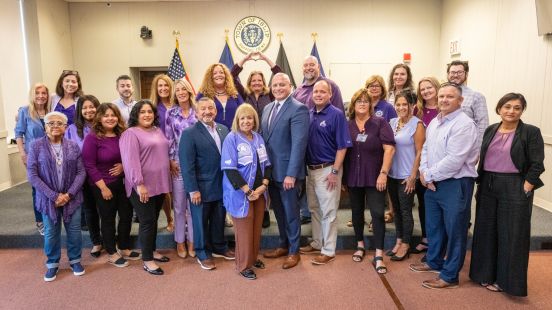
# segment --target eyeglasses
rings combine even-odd
[[[458,71],[449,71],[449,75],[454,76],[459,76],[463,75],[466,71],[462,70]]]
[[[49,126],[50,127],[62,127],[66,126],[66,124],[60,121],[55,122],[51,121],[53,122],[49,122],[45,124]]]
[[[79,74],[78,71],[74,70],[63,70],[62,73],[62,75],[77,75]]]
[[[357,104],[363,104],[368,105],[371,103],[368,101],[362,100],[358,100],[354,103]]]
[[[368,88],[376,89],[377,88],[381,88],[381,85],[377,84],[370,84],[372,85],[368,85]]]

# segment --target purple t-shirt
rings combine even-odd
[[[510,153],[512,143],[515,131],[508,133],[501,133],[497,131],[490,144],[486,153],[484,161],[484,169],[485,171],[501,173],[519,173],[519,170],[515,166],[512,160]]]
[[[423,110],[422,116],[421,118],[426,128],[428,127],[430,122],[438,115],[439,111],[438,109],[431,109],[424,107]],[[418,108],[416,106],[413,111],[413,115],[416,116],[417,116],[418,112]]]
[[[347,150],[345,161],[344,178],[344,184],[350,187],[375,187],[377,178],[380,173],[383,162],[383,153],[384,155],[383,144],[395,145],[393,132],[389,124],[384,118],[373,116],[366,121],[362,134],[367,136],[363,143],[359,137],[360,131],[354,119],[350,120],[348,124],[350,135],[353,141],[353,146]]]
[[[316,108],[311,109],[310,114],[310,120],[308,140],[306,156],[307,164],[312,165],[327,163],[334,163],[337,150],[348,148],[352,146],[351,139],[347,126],[347,122],[343,112],[331,104],[327,104],[320,112],[316,112]]]
[[[374,108],[374,115],[383,118],[388,122],[392,119],[397,117],[396,111],[394,107],[391,104],[384,100],[379,100],[375,107]]]
[[[123,173],[117,176],[110,176],[109,171],[115,164],[122,163],[120,150],[119,147],[119,137],[105,137],[101,138],[97,136],[92,132],[85,137],[82,149],[82,157],[85,169],[87,173],[89,184],[93,185],[102,179],[107,185],[123,177]]]

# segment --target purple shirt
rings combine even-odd
[[[426,131],[426,140],[423,146],[419,171],[422,173],[426,182],[441,181],[452,178],[457,179],[467,177],[477,177],[475,166],[478,160],[479,154],[479,144],[477,144],[478,133],[477,128],[473,120],[459,109],[442,117],[441,113],[431,122]]]
[[[214,100],[217,111],[217,116],[216,114],[215,122],[223,125],[228,128],[232,128],[232,122],[234,118],[237,107],[244,102],[241,96],[238,93],[237,97],[228,96],[226,104],[224,107],[217,97],[215,96]],[[201,93],[197,93],[196,101],[205,96]]]
[[[91,130],[89,125],[87,123],[83,128],[83,138],[79,137],[77,130],[77,128],[75,124],[71,124],[67,129],[65,133],[65,138],[77,143],[78,146],[80,150],[82,150],[85,137],[89,134]]]
[[[165,136],[167,137],[169,144],[169,159],[172,160],[179,161],[178,151],[179,147],[180,138],[183,130],[191,126],[197,122],[196,114],[192,106],[189,110],[189,114],[187,118],[183,116],[181,107],[178,106],[171,109],[167,112],[166,124],[165,129]]]
[[[164,134],[166,129],[166,125],[167,109],[165,105],[161,102],[159,101],[158,105],[157,106],[157,111],[159,122],[159,127]]]
[[[124,170],[125,176],[125,187],[127,196],[130,196],[133,189],[136,191],[138,185],[144,184],[148,191],[150,197],[170,192],[171,188],[168,153],[168,141],[161,130],[156,127],[148,129],[144,129],[137,127],[132,127],[123,132],[119,142]]]
[[[352,146],[351,137],[347,128],[347,121],[343,112],[331,104],[327,104],[321,111],[317,112],[315,106],[310,112],[310,122],[306,156],[307,164],[311,165],[334,162],[337,150],[345,149]]]
[[[416,148],[414,136],[421,120],[414,116],[412,116],[408,122],[399,130],[397,131],[398,128],[399,118],[394,118],[389,122],[395,136],[395,153],[393,159],[391,168],[389,172],[389,176],[395,179],[406,179],[411,175],[416,156]]]
[[[374,108],[374,115],[383,118],[388,122],[393,118],[397,117],[396,111],[392,105],[386,101],[384,100],[379,100],[375,107]]]
[[[116,176],[110,176],[109,171],[115,164],[122,163],[120,150],[119,147],[119,137],[106,137],[100,138],[93,133],[89,133],[84,140],[82,151],[82,158],[88,177],[89,184],[95,186],[95,183],[101,180],[108,184],[118,180],[123,177],[123,174]]]
[[[515,166],[512,160],[510,153],[512,143],[515,131],[508,133],[501,133],[497,131],[494,136],[491,142],[485,155],[484,163],[484,167],[483,167],[485,171],[501,173],[519,173],[519,170]]]
[[[344,184],[350,187],[375,187],[377,178],[380,173],[383,162],[383,156],[384,154],[383,145],[395,145],[393,132],[389,124],[382,118],[375,116],[371,116],[366,122],[362,134],[366,134],[366,140],[363,142],[358,139],[361,133],[354,119],[350,120],[348,124],[350,135],[354,141],[352,146],[347,151],[345,161],[344,180]]]
[[[427,129],[427,126],[428,128],[430,122],[438,115],[439,111],[437,108],[433,109],[428,108],[424,107],[422,113],[422,121]],[[418,108],[416,106],[413,111],[413,115],[417,116],[418,112]]]
[[[338,108],[342,111],[344,111],[344,107],[341,93],[339,88],[336,83],[329,79],[321,76],[320,75],[316,82],[311,85],[304,83],[296,89],[292,96],[301,103],[306,104],[310,111],[315,105],[313,99],[312,100],[314,84],[320,80],[324,80],[328,81],[331,87],[332,91],[332,96],[329,102],[334,106]]]
[[[74,123],[74,119],[76,108],[76,104],[78,100],[78,97],[74,97],[74,103],[65,109],[62,104],[60,104],[61,97],[56,94],[54,94],[51,99],[52,107],[51,106],[51,111],[55,111],[65,114],[68,119],[68,125],[72,125]]]

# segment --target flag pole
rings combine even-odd
[[[229,29],[227,28],[224,29],[225,33],[225,42],[228,47],[228,49],[233,60],[233,54],[229,45],[228,40],[229,34],[228,36],[229,32]],[[231,69],[230,67],[229,69]]]
[[[178,30],[173,30],[173,32],[172,33],[175,38],[176,44],[176,49],[179,49],[179,43],[180,31]]]
[[[311,37],[312,37],[314,42],[316,42],[316,37],[317,39],[318,33],[317,32],[313,32],[312,34],[311,32]]]

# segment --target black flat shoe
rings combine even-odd
[[[265,265],[263,261],[259,259],[253,264],[253,268],[254,267],[258,269],[265,269]]]
[[[407,258],[409,258],[410,254],[410,253],[408,250],[405,255],[401,256],[393,255],[390,259],[390,260],[395,261],[401,261]]]
[[[393,250],[389,250],[384,254],[387,256],[391,257],[395,255],[397,253],[392,251]]]
[[[417,246],[410,250],[411,253],[415,254],[419,254],[425,252],[427,252],[428,246],[429,245],[425,242],[420,242]],[[423,246],[425,247],[421,250],[418,249],[418,246]]]
[[[241,272],[240,273],[241,276],[249,280],[254,280],[256,279],[256,275],[254,271],[250,269],[247,269]]]
[[[90,252],[90,255],[95,258],[96,258],[100,257],[101,253],[101,252],[103,249],[102,245],[101,247],[100,245],[99,250],[93,251]]]
[[[169,258],[165,256],[161,256],[160,258],[155,258],[154,256],[153,260],[157,262],[161,262],[164,263],[171,261],[170,260]]]
[[[164,271],[159,267],[156,269],[150,269],[145,265],[143,265],[143,269],[149,273],[153,275],[163,275],[164,273]]]

